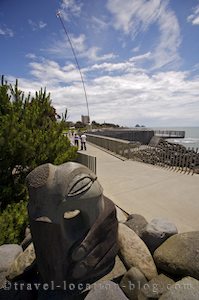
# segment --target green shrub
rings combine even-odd
[[[9,204],[0,215],[0,245],[7,243],[15,243],[20,244],[24,238],[25,230],[28,224],[27,203],[27,201],[19,201],[21,202]]]
[[[65,127],[65,120],[57,121],[57,115],[56,111],[52,105],[50,95],[46,93],[46,90],[41,90],[33,95],[25,95],[18,87],[18,82],[13,86],[6,83],[2,76],[2,81],[0,85],[0,172],[0,210],[3,211],[9,203],[16,202],[27,199],[27,191],[25,185],[25,178],[29,172],[39,165],[46,163],[60,164],[75,159],[77,150],[76,147],[71,147],[70,142],[67,137],[62,134]]]

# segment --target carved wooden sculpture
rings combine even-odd
[[[28,208],[32,236],[35,248],[38,267],[39,272],[43,281],[49,283],[53,281],[57,288],[63,288],[64,282],[71,283],[90,283],[95,281],[106,274],[112,269],[118,249],[117,240],[117,223],[115,207],[112,201],[103,196],[102,188],[97,180],[96,175],[84,166],[73,162],[69,162],[58,166],[47,164],[41,165],[32,171],[27,177],[27,184],[30,197]]]

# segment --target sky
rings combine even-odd
[[[148,127],[171,126],[199,126],[199,0],[58,0],[0,0],[0,74],[4,74],[8,82],[13,83],[18,79],[20,88],[26,93],[30,92],[34,95],[35,91],[45,87],[51,95],[52,103],[58,114],[64,113],[67,107],[68,113],[68,119],[75,122],[81,119],[81,115],[88,115],[85,95],[80,74],[75,61],[71,47],[61,23],[56,14],[58,10],[73,46],[84,81],[91,121],[115,123],[124,126],[132,127],[136,124],[144,125]]]

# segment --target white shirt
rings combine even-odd
[[[81,138],[82,142],[86,142],[86,135],[82,134],[84,135],[81,135]]]

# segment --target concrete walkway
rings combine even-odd
[[[87,144],[87,151],[82,152],[97,157],[97,176],[104,190],[104,194],[115,202],[116,204],[129,213],[135,213],[143,215],[148,221],[156,217],[163,217],[175,223],[178,228],[179,232],[199,230],[199,175],[189,175],[177,172],[156,166],[146,164],[129,160],[124,161],[90,144]]]

